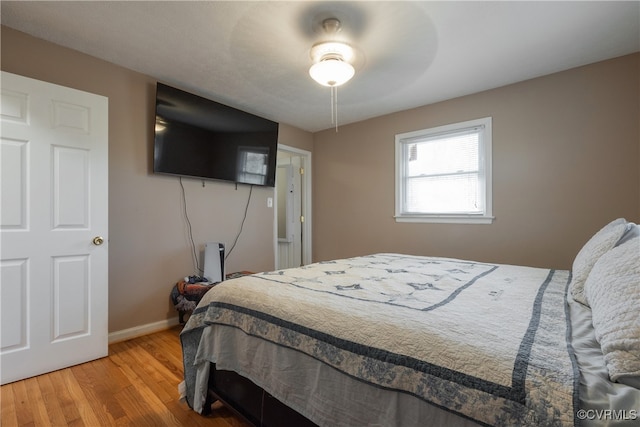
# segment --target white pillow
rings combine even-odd
[[[638,225],[632,222],[627,222],[627,228],[625,232],[618,242],[617,241],[616,246],[620,245],[633,238],[640,236],[640,225]]]
[[[585,283],[585,292],[586,298],[592,309],[592,317],[596,338],[600,344],[611,380],[631,384],[640,384],[640,237],[636,236],[604,254],[595,264]]]
[[[584,295],[584,284],[591,270],[600,257],[615,246],[627,229],[627,220],[620,218],[609,223],[596,233],[581,249],[574,260],[572,268],[572,281],[570,287],[573,299],[585,305],[588,305]]]

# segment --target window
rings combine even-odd
[[[395,217],[397,222],[451,222],[488,224],[492,222],[491,176],[491,117],[396,135],[396,208]]]

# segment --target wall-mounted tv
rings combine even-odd
[[[159,173],[274,187],[275,182],[278,130],[278,123],[254,115],[157,82],[155,112],[154,172]]]

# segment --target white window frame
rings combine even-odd
[[[492,117],[483,118],[395,135],[395,222],[445,223],[491,224],[494,219],[492,212]],[[481,196],[483,200],[484,210],[479,213],[425,213],[406,212],[405,203],[406,170],[408,159],[403,154],[405,145],[440,134],[446,134],[475,127],[482,127],[483,129],[479,143],[479,177],[481,184]]]

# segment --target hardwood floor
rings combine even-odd
[[[193,412],[186,403],[180,402],[177,388],[183,374],[181,349],[179,341],[180,325],[169,330],[113,344],[109,348],[109,356],[105,358],[2,386],[0,390],[1,411],[0,423],[3,427],[14,426],[86,426],[90,427],[107,426],[179,426],[246,427],[250,426],[227,409],[216,403],[212,416],[204,417]]]

